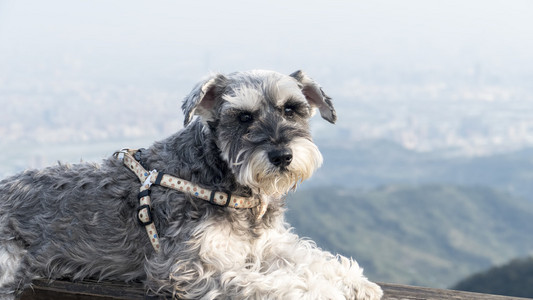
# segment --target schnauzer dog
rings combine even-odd
[[[86,278],[144,282],[147,293],[182,299],[380,299],[382,294],[380,287],[363,276],[362,270],[354,260],[321,250],[311,241],[299,238],[284,220],[284,195],[311,175],[322,164],[322,157],[311,138],[308,121],[317,109],[325,120],[335,123],[336,114],[331,101],[318,84],[301,71],[286,76],[269,70],[227,74],[214,74],[196,86],[183,102],[184,129],[146,149],[137,151],[125,149],[99,164],[61,164],[40,170],[29,170],[0,182],[0,299],[12,299],[36,278],[80,280]]]

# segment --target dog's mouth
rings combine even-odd
[[[289,171],[288,167],[279,167],[278,170],[278,172],[282,174],[288,172],[289,172]]]
[[[286,170],[279,169],[275,172],[273,172],[267,175],[259,174],[256,181],[258,183],[257,188],[261,190],[264,193],[272,195],[282,195],[286,194],[289,190],[294,190],[301,181],[303,181],[303,178],[297,174],[293,172],[286,168],[282,168]]]

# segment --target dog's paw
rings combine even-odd
[[[365,281],[359,288],[356,292],[356,300],[378,300],[382,298],[383,294],[383,292],[380,286],[374,283],[369,281]]]

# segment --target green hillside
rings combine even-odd
[[[320,149],[324,156],[324,164],[305,186],[332,185],[354,188],[371,188],[382,185],[399,184],[409,185],[432,184],[443,184],[467,186],[487,186],[525,197],[529,201],[533,191],[533,148],[513,152],[477,157],[451,156],[445,153],[433,152],[417,152],[403,148],[399,145],[389,141],[366,141],[355,144],[349,144],[342,147],[327,145],[320,145]]]
[[[388,186],[366,192],[341,188],[317,188],[299,191],[288,198],[288,220],[300,235],[312,238],[322,248],[353,257],[364,267],[371,280],[446,288],[468,275],[496,264],[500,264],[515,257],[526,255],[533,252],[533,240],[530,235],[533,230],[533,204],[505,193],[479,187],[466,187],[427,185],[422,187]]]
[[[453,289],[468,291],[503,295],[519,297],[526,297],[533,298],[533,257],[521,259],[516,259],[502,266],[494,267],[486,271],[475,274],[459,282]]]

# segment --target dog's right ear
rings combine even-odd
[[[312,79],[300,70],[299,70],[289,75],[295,79],[301,84],[302,92],[311,106],[318,108],[322,117],[323,118],[331,123],[335,123],[337,119],[337,115],[330,97],[326,95],[320,86]]]
[[[182,108],[184,115],[184,126],[187,126],[191,121],[194,115],[200,115],[205,121],[214,120],[214,114],[213,110],[215,107],[217,101],[225,86],[227,79],[223,74],[214,74],[196,85],[190,93],[183,101]]]

